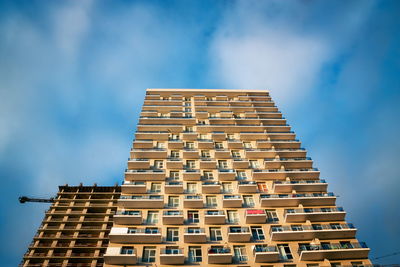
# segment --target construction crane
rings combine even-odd
[[[21,204],[27,202],[33,202],[46,203],[50,203],[54,202],[54,198],[48,198],[50,199],[42,198],[30,198],[26,196],[21,196],[20,198],[19,196],[19,201]]]

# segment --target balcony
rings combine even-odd
[[[166,161],[166,167],[169,169],[183,169],[183,163],[182,159],[178,158],[168,158]]]
[[[245,169],[249,168],[249,160],[245,159],[234,158],[232,162],[232,165],[233,169]]]
[[[218,182],[204,182],[202,185],[202,193],[209,194],[207,193],[213,194],[222,192],[221,191],[221,184]]]
[[[223,210],[209,210],[204,212],[204,218],[205,224],[212,225],[225,224],[226,218],[225,214]]]
[[[242,207],[242,199],[240,195],[224,195],[223,198],[223,207],[226,208],[237,208]]]
[[[198,148],[201,149],[213,149],[214,147],[214,145],[213,140],[200,139],[199,141],[198,139]]]
[[[327,183],[323,180],[305,180],[301,181],[276,181],[274,184],[273,191],[277,193],[289,193],[293,191],[294,190],[296,190],[296,192],[326,192],[327,190]]]
[[[215,169],[217,165],[217,163],[215,159],[207,158],[201,158],[200,161],[200,169]]]
[[[152,148],[150,149],[135,149],[131,150],[130,155],[131,153],[131,158],[135,158],[150,159],[148,158],[157,159],[163,159],[167,158],[167,151],[166,149],[158,148]]]
[[[218,180],[221,181],[232,181],[236,180],[236,174],[234,170],[230,169],[218,169]]]
[[[311,240],[315,238],[322,239],[340,239],[355,238],[356,230],[352,224],[341,224],[327,224],[305,225],[279,226],[272,226],[270,236],[271,234],[271,240],[276,241],[288,241]]]
[[[278,169],[282,167],[282,166],[287,169],[300,169],[304,168],[308,169],[312,168],[313,162],[310,157],[301,157],[299,158],[265,158],[264,161],[264,168],[269,169]]]
[[[183,251],[183,249],[162,249],[160,253],[160,264],[165,265],[179,265],[184,264],[185,258]]]
[[[162,219],[164,225],[180,225],[184,224],[184,218],[183,213],[182,211],[172,210],[166,210],[168,211],[164,211]]]
[[[232,259],[233,255],[230,249],[230,248],[215,247],[211,247],[208,251],[208,264],[228,264],[232,263]]]
[[[136,149],[150,149],[154,147],[153,140],[135,140],[133,143],[133,148]]]
[[[342,207],[335,207],[333,208],[311,208],[289,209],[285,209],[285,222],[304,222],[307,220],[315,222],[324,221],[343,221],[345,217],[346,213]]]
[[[130,181],[164,181],[166,176],[166,174],[164,170],[125,170],[125,180]]]
[[[183,145],[183,141],[178,139],[170,139],[168,142],[168,149],[182,149],[184,144]]]
[[[214,158],[219,159],[227,159],[231,158],[230,150],[224,149],[216,149],[214,152]]]
[[[326,259],[331,260],[335,260],[358,259],[367,258],[370,250],[364,242],[357,243],[355,242],[349,242],[345,242],[335,243],[330,243],[318,245],[304,244],[299,245],[299,253],[301,261],[320,261]]]
[[[255,245],[253,251],[256,263],[260,263],[277,262],[279,261],[279,253],[276,246],[259,245]]]
[[[146,131],[165,131],[165,130],[169,132],[180,132],[182,131],[184,126],[179,124],[162,124],[164,125],[156,124],[138,124],[137,126],[137,130],[141,132]]]
[[[301,143],[297,140],[295,139],[281,140],[278,139],[274,140],[267,140],[269,141],[261,140],[257,141],[257,148],[260,149],[273,149],[271,148],[280,149],[298,149],[301,147]]]
[[[201,179],[201,175],[199,170],[192,170],[186,169],[188,170],[184,170],[182,176],[184,181],[200,181]]]
[[[251,238],[251,234],[249,228],[250,227],[229,227],[228,238],[228,242],[249,242]]]
[[[150,161],[147,159],[128,159],[128,169],[132,169],[130,170],[137,169],[149,169],[150,167]]]
[[[241,193],[256,193],[258,188],[257,183],[254,181],[240,181],[238,185],[238,192]]]
[[[183,132],[182,135],[182,139],[188,141],[193,141],[197,140],[197,133],[195,132]]]
[[[226,138],[226,134],[223,132],[219,132],[215,131],[213,132],[212,133],[211,138],[215,141],[224,141]]]
[[[260,140],[264,140],[267,139],[267,134],[262,132],[241,132],[240,135],[240,139],[244,141]]]
[[[245,217],[246,224],[256,224],[265,223],[267,218],[267,216],[265,210],[261,209],[254,209],[250,210],[246,210]]]
[[[204,204],[203,205],[203,200],[201,195],[186,195],[183,202],[184,208],[203,208]]]
[[[147,192],[146,184],[145,182],[135,181],[131,182],[129,181],[125,181],[121,187],[121,192],[125,194],[127,193],[130,194],[143,194]]]
[[[142,216],[141,211],[123,210],[125,211],[117,211],[115,215],[113,217],[113,222],[116,224],[126,225],[130,225],[141,224],[142,222]]]
[[[333,193],[308,193],[304,194],[266,194],[260,195],[261,207],[282,207],[297,206],[301,204],[305,206],[312,206],[335,205],[336,198]]]
[[[162,237],[160,232],[158,228],[144,228],[146,229],[140,228],[141,229],[135,228],[125,228],[113,227],[110,232],[109,237],[111,243],[119,243],[123,244],[130,243],[136,243],[140,244],[145,243],[162,243]]]
[[[265,179],[269,180],[274,179],[280,179],[282,180],[288,177],[289,178],[293,179],[300,178],[308,178],[312,179],[319,178],[320,173],[318,169],[314,168],[310,168],[312,169],[280,169],[258,170],[253,170],[253,178],[258,179]]]
[[[174,194],[178,193],[179,194],[184,192],[183,183],[181,182],[166,182],[165,187],[165,193],[168,194]]]
[[[243,144],[241,140],[236,140],[228,139],[227,141],[227,145],[229,149],[239,149],[243,148]]]
[[[167,141],[169,137],[169,135],[168,131],[141,131],[135,133],[135,137],[136,141],[142,140],[146,140],[163,141]]]
[[[137,263],[137,256],[136,251],[134,248],[129,251],[125,252],[127,254],[122,254],[121,251],[122,253],[121,247],[107,247],[106,253],[104,255],[104,261],[106,264],[117,265],[127,265],[125,264],[133,265]]]
[[[163,208],[164,206],[164,201],[163,196],[159,195],[151,195],[135,196],[137,195],[130,196],[122,195],[118,201],[118,205],[119,207],[128,208]]]
[[[187,243],[206,243],[207,241],[207,237],[205,232],[203,228],[187,228],[185,229],[184,238],[184,242]]]
[[[182,154],[184,159],[198,159],[199,157],[199,151],[196,149],[184,149],[183,151],[182,149]]]

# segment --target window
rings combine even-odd
[[[243,144],[245,148],[250,149],[252,148],[252,144],[249,142],[244,142]]]
[[[167,228],[167,241],[174,242],[179,241],[179,229],[177,228]]]
[[[126,255],[130,255],[134,254],[134,247],[132,246],[123,246],[120,251],[120,254]]]
[[[288,244],[278,244],[277,246],[280,254],[281,259],[284,260],[288,260],[293,259],[293,257],[292,255]]]
[[[333,224],[330,224],[331,229],[342,229],[342,226],[340,224],[336,223],[331,223]]]
[[[208,138],[207,134],[200,134],[199,137],[199,139],[203,140],[207,140]]]
[[[192,234],[198,234],[203,232],[201,228],[195,227],[191,227],[187,228],[187,233]]]
[[[145,262],[155,262],[156,251],[156,247],[144,247],[143,250],[142,261]]]
[[[205,180],[212,180],[214,179],[213,174],[211,171],[204,171],[203,174]]]
[[[227,183],[222,183],[223,193],[231,193],[233,190],[232,183],[225,182]]]
[[[228,164],[226,160],[219,160],[218,163],[219,169],[228,169]]]
[[[213,241],[221,241],[222,239],[222,235],[221,228],[217,227],[210,227],[210,240]]]
[[[168,206],[171,207],[179,207],[179,197],[177,196],[169,196],[168,201]]]
[[[223,148],[223,143],[221,142],[215,142],[215,148],[218,149],[223,149],[224,147]]]
[[[159,216],[159,212],[157,211],[148,211],[148,213],[146,223],[149,224],[154,224],[158,223]]]
[[[157,193],[161,192],[161,183],[152,183],[151,186],[151,192],[153,193]]]
[[[252,236],[253,240],[265,240],[265,236],[263,230],[261,226],[252,226],[251,228]]]
[[[189,169],[195,169],[195,161],[193,160],[187,160],[186,163],[186,168]]]
[[[217,114],[215,113],[210,113],[209,116],[211,118],[217,118]]]
[[[240,152],[237,150],[233,150],[232,153],[232,157],[235,158],[241,158]]]
[[[197,183],[187,183],[187,193],[197,193]]]
[[[235,140],[235,135],[233,134],[227,134],[227,139],[230,140]]]
[[[170,177],[169,175],[170,180],[179,180],[179,172],[177,171],[170,171]]]
[[[239,222],[239,218],[238,213],[236,210],[230,210],[227,212],[228,216],[228,222],[231,223],[237,223]]]
[[[268,191],[267,186],[265,183],[257,183],[258,189],[260,192],[266,192]]]
[[[189,262],[201,262],[202,260],[202,254],[201,247],[195,246],[197,247],[189,247],[189,252],[188,256]]]
[[[194,130],[193,126],[185,126],[185,131],[188,132],[194,132]]]
[[[238,180],[246,180],[247,178],[246,172],[244,171],[237,171],[237,176]]]
[[[254,205],[255,205],[253,196],[249,195],[247,195],[243,196],[243,198],[245,207],[254,207]]]
[[[340,267],[341,265],[341,263],[339,262],[334,263],[336,262],[334,262],[329,263],[331,264],[331,267]]]
[[[245,246],[233,246],[234,254],[234,258],[235,262],[242,262],[247,261],[247,256]]]
[[[188,223],[199,223],[199,212],[197,211],[188,211]]]
[[[177,150],[172,150],[170,156],[172,158],[179,158],[179,151]]]
[[[157,142],[156,144],[156,148],[163,149],[165,148],[165,143],[163,142]]]
[[[250,160],[250,167],[254,169],[258,169],[259,168],[259,164],[257,160]]]
[[[266,210],[267,218],[267,222],[271,223],[278,222],[279,222],[279,219],[275,210]]]
[[[170,140],[179,140],[179,135],[177,134],[171,134],[170,136]]]
[[[185,147],[185,148],[190,149],[194,149],[195,148],[194,143],[195,142],[186,142]]]
[[[305,266],[310,267],[319,267],[319,264],[308,264]],[[331,264],[331,266],[332,266],[332,265]]]
[[[133,234],[137,233],[137,228],[134,228],[130,227],[129,229],[128,227],[127,233],[129,234]]]
[[[155,160],[154,163],[154,168],[157,169],[163,169],[164,167],[164,162],[161,160]]]
[[[291,225],[291,230],[294,231],[303,231],[303,227],[300,225]]]
[[[202,150],[201,152],[201,156],[204,158],[210,158],[211,157],[210,154],[209,150]]]
[[[206,196],[206,205],[209,207],[216,207],[217,205],[217,200],[216,196]]]
[[[320,224],[312,224],[312,228],[315,230],[323,230],[322,227],[322,225]]]

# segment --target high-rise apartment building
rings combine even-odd
[[[103,256],[106,250],[109,241],[108,235],[112,226],[112,222],[113,216],[117,209],[116,203],[120,196],[121,192],[120,186],[70,186],[67,185],[59,187],[59,191],[52,204],[46,213],[43,221],[21,262],[20,266],[27,267],[45,266],[52,267],[96,267],[103,266],[104,261]]]
[[[368,258],[369,249],[364,243],[356,241],[356,227],[345,221],[345,211],[336,205],[336,197],[328,189],[307,153],[266,91],[247,90],[148,89],[146,95],[121,191],[121,196],[117,203],[118,209],[109,237],[110,243],[104,256],[105,266],[160,266],[174,264],[200,266],[215,265],[301,267],[322,266],[365,266],[371,263]]]

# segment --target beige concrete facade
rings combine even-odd
[[[108,236],[112,225],[113,216],[117,209],[116,204],[120,196],[121,190],[121,186],[70,186],[66,185],[59,187],[59,191],[53,203],[45,214],[42,224],[24,256],[20,266],[29,267],[37,266],[66,267],[68,266],[93,267],[103,266],[104,261],[103,257],[109,242]]]
[[[336,205],[336,196],[328,190],[326,181],[321,179],[318,169],[313,167],[313,163],[269,95],[269,91],[261,90],[148,89],[135,135],[121,196],[118,202],[118,211],[110,235],[110,243],[105,256],[105,266],[137,265],[150,266],[184,265],[189,266],[218,266],[222,265],[241,266],[366,266],[371,264],[368,258],[369,248],[356,239],[356,228],[345,221],[345,211]]]

